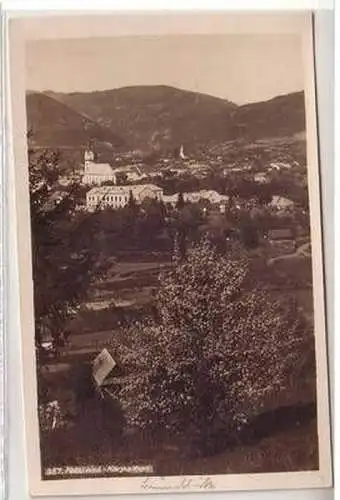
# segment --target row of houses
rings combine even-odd
[[[114,186],[103,186],[95,187],[88,191],[86,195],[86,206],[88,210],[93,210],[99,207],[109,207],[115,209],[121,208],[127,205],[131,195],[138,205],[146,199],[155,199],[173,207],[175,207],[178,202],[180,194],[176,193],[172,195],[165,195],[162,188],[153,184],[140,184],[138,185]],[[219,207],[220,212],[224,212],[229,200],[228,196],[220,194],[213,190],[201,190],[194,192],[186,192],[182,194],[184,202],[195,203],[199,203],[205,201],[215,206]],[[294,202],[287,198],[279,196],[273,196],[270,206],[274,209],[280,211],[286,211],[294,206]],[[248,205],[242,207],[236,203],[236,208],[249,208],[256,207],[256,202],[254,199],[253,203],[248,202]]]
[[[213,190],[201,190],[194,192],[187,192],[183,193],[183,199],[185,202],[196,203],[201,202],[203,199],[215,205],[222,205],[228,203],[229,197],[225,195],[222,195],[217,192]],[[167,204],[171,204],[169,205],[175,206],[177,202],[179,197],[179,193],[171,195],[163,195],[163,201]]]
[[[124,173],[128,182],[139,182],[151,176],[163,176],[161,171],[154,172],[147,175],[140,169],[141,165],[133,165],[115,168],[107,163],[96,163],[93,151],[85,151],[84,158],[84,172],[82,180],[83,184],[88,185],[99,185],[109,181],[114,184],[117,184],[117,178],[120,173]],[[254,173],[254,182],[263,183],[269,182],[269,174],[275,171],[286,170],[292,168],[297,162],[293,164],[282,162],[272,162],[264,170]],[[198,162],[194,160],[186,161],[185,167],[178,165],[171,169],[178,175],[185,173],[189,170],[194,170],[196,174],[209,171],[209,167],[206,163]],[[224,175],[228,175],[232,173],[248,172],[252,170],[252,165],[245,165],[241,166],[237,165],[235,166],[230,166],[223,171]]]
[[[109,207],[115,209],[121,208],[127,205],[131,196],[137,203],[141,203],[146,199],[155,199],[171,206],[176,206],[180,195],[177,193],[173,195],[164,195],[162,188],[153,184],[141,184],[139,185],[113,186],[103,186],[95,187],[89,190],[86,195],[86,206],[88,210],[93,210],[99,207]],[[219,205],[222,212],[228,200],[228,196],[222,195],[212,190],[203,190],[196,192],[182,193],[184,202],[198,203],[204,199],[214,205]]]
[[[109,181],[111,183],[116,185],[118,176],[123,173],[128,182],[138,182],[155,177],[163,177],[163,173],[160,169],[146,174],[142,171],[142,164],[126,165],[122,167],[113,167],[108,163],[99,163],[95,161],[94,154],[92,151],[86,151],[84,157],[84,171],[82,177],[82,183],[86,185],[100,185]],[[185,167],[176,164],[171,167],[171,172],[179,176],[187,173],[189,168],[195,171],[196,175],[200,172],[207,172],[209,169],[207,165],[191,161]]]
[[[148,198],[161,200],[165,203],[174,207],[177,203],[179,196],[179,192],[172,195],[164,195],[163,191],[159,186],[152,184],[126,185],[117,186],[117,176],[119,169],[114,170],[109,164],[94,163],[94,154],[90,151],[85,151],[85,163],[83,179],[83,184],[91,186],[96,185],[87,193],[86,200],[86,205],[89,210],[93,209],[99,205],[114,208],[121,208],[127,204],[131,193],[137,203],[141,203],[144,199]],[[183,199],[185,202],[198,203],[205,200],[214,205],[220,207],[220,212],[225,211],[225,207],[229,200],[228,196],[220,194],[213,190],[199,190],[201,191],[183,193]],[[271,205],[280,210],[284,210],[293,205],[292,201],[282,197],[274,196]],[[135,168],[127,172],[127,181],[141,181],[144,177],[142,172]],[[266,174],[261,172],[256,174],[256,182],[266,182],[267,177]],[[113,184],[104,186],[102,184],[109,181]]]
[[[270,181],[270,175],[274,172],[286,171],[294,167],[299,166],[298,162],[294,161],[292,164],[285,162],[273,162],[267,165],[263,170],[254,172],[253,179],[255,182],[262,183],[266,183]],[[224,175],[227,176],[231,173],[237,173],[246,172],[250,173],[254,170],[251,165],[246,165],[242,166],[232,166],[224,169],[223,172]]]

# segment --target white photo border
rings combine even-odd
[[[34,340],[33,294],[31,258],[26,131],[25,84],[25,44],[28,40],[59,38],[86,38],[90,35],[94,37],[151,34],[209,33],[213,34],[248,33],[251,21],[251,32],[266,33],[288,32],[301,34],[305,58],[305,87],[307,147],[313,265],[316,354],[317,360],[317,374],[319,453],[319,471],[226,475],[211,475],[215,491],[314,488],[330,487],[332,482],[329,420],[328,380],[324,300],[324,283],[317,134],[312,23],[312,13],[263,13],[243,14],[227,13],[211,14],[206,13],[164,14],[153,12],[152,14],[103,16],[61,16],[12,20],[9,27],[12,122],[12,136],[16,174],[16,206],[17,214],[22,348],[22,360],[24,375],[23,386],[24,390],[27,461],[30,494],[35,495],[93,495],[102,494],[182,492],[181,483],[186,476],[160,478],[161,490],[143,490],[144,478],[138,477],[123,478],[73,479],[48,481],[41,479],[38,418],[36,409],[37,393]],[[188,491],[193,492],[202,491],[196,481]]]

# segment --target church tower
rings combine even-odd
[[[89,150],[86,150],[84,156],[85,163],[89,162],[93,162],[94,160],[94,155],[93,151]]]
[[[86,150],[84,156],[84,170],[86,173],[87,168],[90,164],[94,162],[94,155],[93,151],[89,150]]]

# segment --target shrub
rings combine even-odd
[[[313,336],[303,316],[295,303],[287,301],[274,301],[268,295],[255,289],[249,291],[247,259],[242,255],[223,256],[218,254],[208,242],[204,241],[191,249],[184,260],[177,259],[173,268],[162,279],[157,301],[159,324],[133,325],[125,335],[126,345],[116,345],[113,350],[123,364],[127,364],[132,374],[121,386],[119,396],[128,426],[148,431],[179,435],[185,435],[188,439],[192,450],[207,453],[214,450],[217,442],[224,436],[229,439],[239,434],[246,425],[269,406],[273,407],[277,398],[291,389],[313,353]]]

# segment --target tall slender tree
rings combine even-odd
[[[182,209],[184,207],[185,203],[184,199],[183,194],[182,192],[179,192],[178,197],[176,204],[176,208],[178,209]]]
[[[96,237],[97,231],[97,220],[94,215],[77,210],[79,202],[80,190],[79,184],[75,183],[61,189],[58,180],[68,167],[59,152],[48,150],[38,151],[29,149],[29,175],[31,222],[33,279],[36,335],[36,346],[40,348],[44,331],[49,330],[55,346],[60,345],[63,341],[65,329],[68,321],[78,310],[81,304],[86,298],[92,281],[106,269],[106,264]]]

